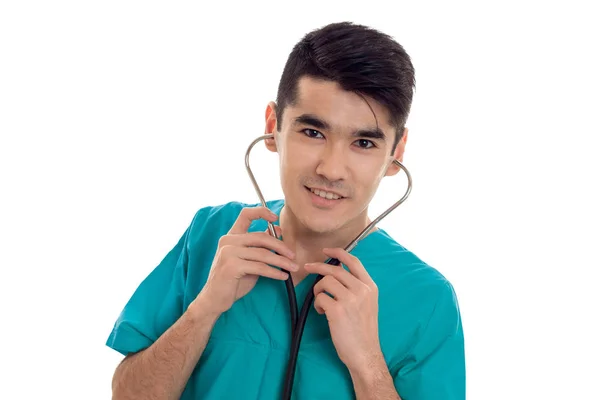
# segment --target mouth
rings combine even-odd
[[[310,192],[314,195],[323,199],[328,200],[341,200],[346,198],[336,193],[323,190],[314,188],[310,188],[305,186],[305,189]]]

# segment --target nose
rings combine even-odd
[[[316,173],[322,176],[331,182],[334,182],[346,179],[348,174],[347,167],[347,155],[344,150],[343,146],[336,146],[333,144],[327,144],[320,153],[318,167],[317,165]]]

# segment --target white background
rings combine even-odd
[[[113,323],[134,289],[176,242],[198,208],[233,200],[258,201],[244,169],[243,155],[250,141],[264,132],[264,108],[275,97],[278,80],[290,49],[306,32],[330,22],[348,20],[370,25],[394,36],[411,55],[417,72],[417,90],[409,123],[410,133],[404,162],[414,177],[412,197],[381,224],[398,240],[444,274],[455,286],[463,313],[467,353],[469,399],[600,399],[598,269],[600,265],[597,155],[599,94],[598,25],[592,2],[376,2],[259,2],[237,3],[91,1],[5,1],[0,6],[0,343],[1,399],[108,399],[113,369],[122,357],[104,345]],[[267,198],[280,197],[275,155],[257,146],[252,161]],[[387,178],[371,211],[375,216],[404,191],[402,178]]]

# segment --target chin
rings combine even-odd
[[[317,234],[325,234],[337,231],[343,227],[348,222],[349,214],[348,204],[344,204],[331,208],[325,208],[317,207],[309,201],[296,201],[302,196],[296,196],[292,206],[293,212],[299,222],[307,229]]]
[[[287,206],[298,222],[307,229],[317,234],[325,234],[334,232],[341,229],[357,216],[356,210],[354,209],[357,205],[354,198],[344,198],[337,200],[319,198],[303,185],[299,188],[295,187],[288,190],[284,190],[285,201]]]
[[[330,220],[323,218],[308,218],[301,218],[300,221],[307,229],[316,234],[326,234],[335,232],[343,226],[338,221]]]

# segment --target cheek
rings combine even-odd
[[[354,175],[356,177],[356,181],[362,186],[367,187],[375,186],[381,175],[381,170],[378,165],[370,165],[363,162],[356,165],[360,165],[360,168],[356,168]]]
[[[381,180],[387,168],[382,168],[380,163],[369,165],[363,162],[360,168],[354,169],[355,184],[357,189],[361,191],[364,197],[371,198],[378,187]]]
[[[283,184],[287,186],[295,185],[301,176],[303,169],[301,161],[303,159],[296,153],[283,151],[280,156],[280,176]]]
[[[284,147],[280,153],[280,165],[283,173],[290,173],[300,175],[310,173],[311,168],[315,169],[318,158],[317,153],[313,151],[306,151],[302,146],[295,146],[290,142],[288,146]]]

